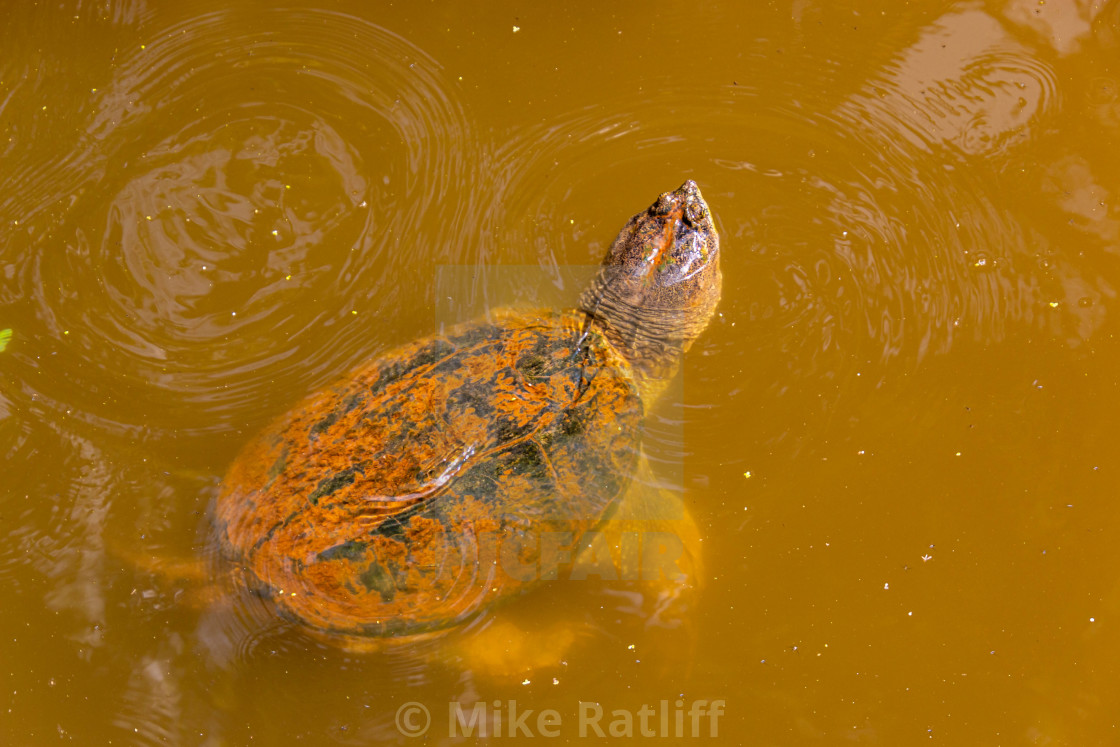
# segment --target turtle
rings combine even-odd
[[[681,357],[712,319],[721,295],[719,236],[697,184],[689,180],[628,220],[573,310],[501,310],[386,352],[303,400],[252,438],[231,464],[216,496],[212,515],[221,551],[238,567],[246,585],[274,602],[280,615],[334,641],[351,642],[433,634],[452,629],[555,577],[588,535],[619,514],[618,506],[644,463],[641,448],[643,418],[678,369]]]

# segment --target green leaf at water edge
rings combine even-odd
[[[11,340],[13,333],[11,328],[0,330],[0,352],[2,352],[6,349],[8,342]]]

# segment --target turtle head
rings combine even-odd
[[[673,191],[663,193],[649,208],[633,216],[615,239],[594,282],[581,297],[581,309],[607,326],[610,339],[638,370],[651,375],[672,368],[679,357],[706,327],[719,301],[722,278],[719,265],[719,240],[709,209],[696,185],[691,179]]]

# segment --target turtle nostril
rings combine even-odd
[[[692,199],[702,199],[700,193],[698,186],[695,181],[688,179],[676,191],[684,195],[691,200]]]

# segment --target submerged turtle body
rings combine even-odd
[[[542,531],[572,532],[571,540],[599,523],[624,489],[635,466],[643,408],[629,366],[597,331],[582,337],[577,314],[506,313],[395,350],[308,399],[252,441],[229,472],[217,510],[225,538],[255,577],[267,583],[282,609],[322,630],[352,634],[397,634],[445,627],[538,578]]]
[[[254,438],[236,459],[225,480],[214,510],[224,551],[237,561],[249,583],[274,599],[282,613],[318,631],[350,638],[419,633],[450,627],[556,573],[587,531],[599,526],[617,506],[639,463],[642,416],[684,351],[709,320],[719,296],[718,239],[696,184],[688,182],[631,219],[614,243],[599,274],[574,311],[504,311],[402,347],[356,369],[338,383],[311,396]]]

